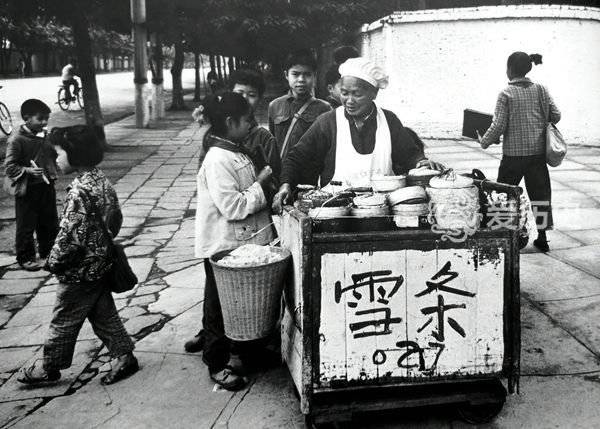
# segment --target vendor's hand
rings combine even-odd
[[[257,177],[257,182],[262,186],[266,186],[270,180],[272,176],[273,172],[270,166],[267,165],[261,170]]]
[[[441,163],[432,160],[426,159],[424,159],[417,163],[417,168],[426,167],[430,169],[436,170],[439,171],[445,171],[446,167]]]
[[[279,191],[274,195],[273,200],[272,209],[274,213],[279,214],[283,211],[283,206],[290,203],[291,195],[292,194],[291,190],[291,186],[287,183],[283,183],[280,187]]]
[[[44,173],[44,170],[41,168],[29,167],[25,167],[25,172],[30,175],[34,177],[42,177]]]

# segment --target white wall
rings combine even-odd
[[[508,83],[505,73],[507,56],[514,51],[543,54],[543,64],[535,67],[528,75],[531,79],[547,85],[563,115],[559,127],[569,142],[600,145],[600,9],[593,8],[527,5],[435,10],[397,13],[385,18],[386,23],[376,22],[363,28],[363,55],[370,57],[385,67],[390,75],[390,87],[380,92],[379,99],[382,105],[392,109],[407,126],[413,127],[423,136],[446,137],[459,137],[462,125],[462,112],[465,107],[492,113],[498,93]]]

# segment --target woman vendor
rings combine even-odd
[[[283,204],[290,203],[291,190],[298,184],[319,184],[322,188],[333,181],[340,182],[347,187],[357,187],[370,186],[371,176],[403,174],[416,167],[428,167],[434,169],[443,169],[442,165],[426,159],[421,142],[407,131],[394,113],[380,108],[374,101],[380,88],[386,88],[389,78],[381,68],[365,58],[350,58],[339,67],[341,78],[340,90],[342,106],[320,116],[291,150],[283,165],[279,192],[274,196],[273,209],[280,214]]]

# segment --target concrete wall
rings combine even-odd
[[[498,92],[506,85],[506,58],[514,51],[543,54],[543,65],[535,66],[528,76],[533,80],[547,85],[563,115],[559,127],[569,142],[600,145],[600,10],[596,8],[527,5],[433,10],[396,13],[362,28],[362,53],[385,66],[390,76],[390,86],[379,94],[380,103],[396,112],[405,125],[414,127],[421,135],[439,137],[459,137],[462,125],[462,112],[465,107],[493,113]]]

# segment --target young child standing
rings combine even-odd
[[[330,106],[326,101],[318,99],[313,96],[316,79],[317,64],[315,59],[309,51],[299,51],[288,55],[285,64],[285,76],[289,86],[289,92],[271,102],[268,109],[269,129],[276,139],[278,152],[282,163],[290,149],[296,145],[300,139],[320,114],[331,110]]]
[[[44,137],[37,136],[44,131],[48,123],[50,108],[39,99],[28,99],[21,105],[21,113],[24,123],[12,133],[7,142],[7,149],[5,161],[5,173],[12,186],[25,188],[25,195],[15,195],[16,235],[15,241],[17,261],[22,268],[29,271],[39,270],[41,266],[36,260],[36,250],[33,234],[36,234],[40,259],[46,259],[54,242],[58,229],[58,216],[56,206],[56,195],[54,185],[57,175],[56,152]]]
[[[257,174],[254,166],[243,145],[250,129],[251,112],[249,104],[241,94],[228,92],[220,96],[209,96],[202,104],[201,111],[211,125],[210,134],[204,142],[206,156],[197,176],[197,198],[195,250],[196,257],[203,258],[206,277],[203,308],[204,347],[203,360],[208,366],[211,379],[227,390],[238,390],[245,385],[240,360],[232,352],[232,346],[237,346],[224,335],[223,319],[213,271],[208,258],[221,250],[232,249],[248,243],[267,244],[274,238],[273,229],[265,228],[271,221],[266,197],[267,187],[272,171],[268,165]]]

